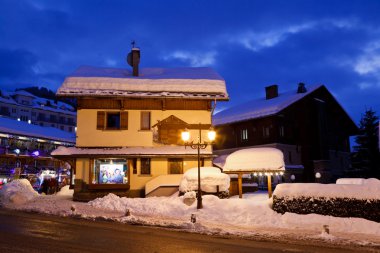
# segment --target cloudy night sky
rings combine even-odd
[[[95,0],[79,1],[0,0],[0,89],[7,90],[31,86],[43,86],[56,91],[66,76],[82,65],[129,68],[124,59],[130,50],[132,40],[136,40],[137,46],[141,48],[141,67],[211,66],[226,80],[231,102],[219,103],[219,110],[233,105],[264,96],[264,86],[278,83],[280,92],[295,88],[300,81],[308,85],[325,84],[357,123],[366,108],[371,108],[380,113],[380,1],[233,1],[106,1]]]

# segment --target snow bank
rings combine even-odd
[[[65,186],[61,188],[61,189],[56,195],[63,198],[72,198],[73,196],[74,190],[69,188],[71,187],[68,185]]]
[[[0,191],[0,202],[4,205],[6,206],[10,204],[19,205],[23,204],[35,198],[39,195],[33,188],[29,181],[26,179],[19,179],[11,182],[3,186],[3,187]]]
[[[306,197],[314,197],[337,198],[344,198],[367,199],[375,199],[380,200],[380,180],[376,179],[366,179],[363,184],[328,184],[306,183],[286,183],[277,185],[277,186],[273,194],[274,195],[279,198]]]
[[[184,196],[179,197],[121,198],[113,194],[95,200],[88,203],[77,202],[67,199],[63,199],[56,195],[39,196],[24,204],[10,207],[16,209],[65,216],[71,216],[91,219],[102,218],[127,223],[159,226],[173,228],[173,227],[193,232],[245,236],[260,235],[278,238],[284,235],[307,239],[320,234],[323,225],[328,225],[332,236],[354,240],[360,243],[377,242],[380,238],[380,223],[370,221],[358,218],[339,218],[314,214],[302,215],[290,213],[280,214],[270,209],[266,191],[259,194],[244,194],[242,199],[235,198],[229,199],[220,199],[212,195],[203,195],[203,209],[196,209],[196,201],[189,206],[183,203]],[[9,188],[22,192],[26,191],[22,182],[20,187],[13,186]],[[189,222],[192,214],[196,215],[196,225]],[[194,197],[194,192],[190,192],[186,197]],[[127,208],[130,212],[130,216],[125,215]],[[0,190],[0,194],[3,196],[4,191]],[[67,187],[62,191],[67,193]]]
[[[226,174],[222,173],[220,169],[215,167],[201,167],[200,169],[201,183],[201,187],[202,191],[207,192],[217,192],[217,186],[219,186],[219,191],[228,191],[230,184],[230,177]],[[179,187],[180,192],[194,191],[198,189],[198,168],[193,168],[186,171],[183,176],[181,181]]]
[[[361,178],[339,178],[341,179],[337,179],[336,184],[351,184],[360,185],[364,184],[365,179]]]

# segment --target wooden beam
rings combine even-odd
[[[242,173],[238,173],[238,184],[239,198],[242,198]]]
[[[267,176],[268,188],[268,195],[270,199],[272,196],[272,190],[271,179],[271,175],[268,174]]]

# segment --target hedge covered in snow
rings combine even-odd
[[[323,215],[327,215],[339,217],[357,217],[380,222],[380,181],[376,179],[367,179],[361,184],[301,184],[283,184],[277,185],[273,195],[273,210],[281,213],[290,212],[300,214],[305,214],[314,213]]]

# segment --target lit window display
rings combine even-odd
[[[94,171],[93,184],[128,184],[128,174],[127,159],[96,159],[94,162]]]

